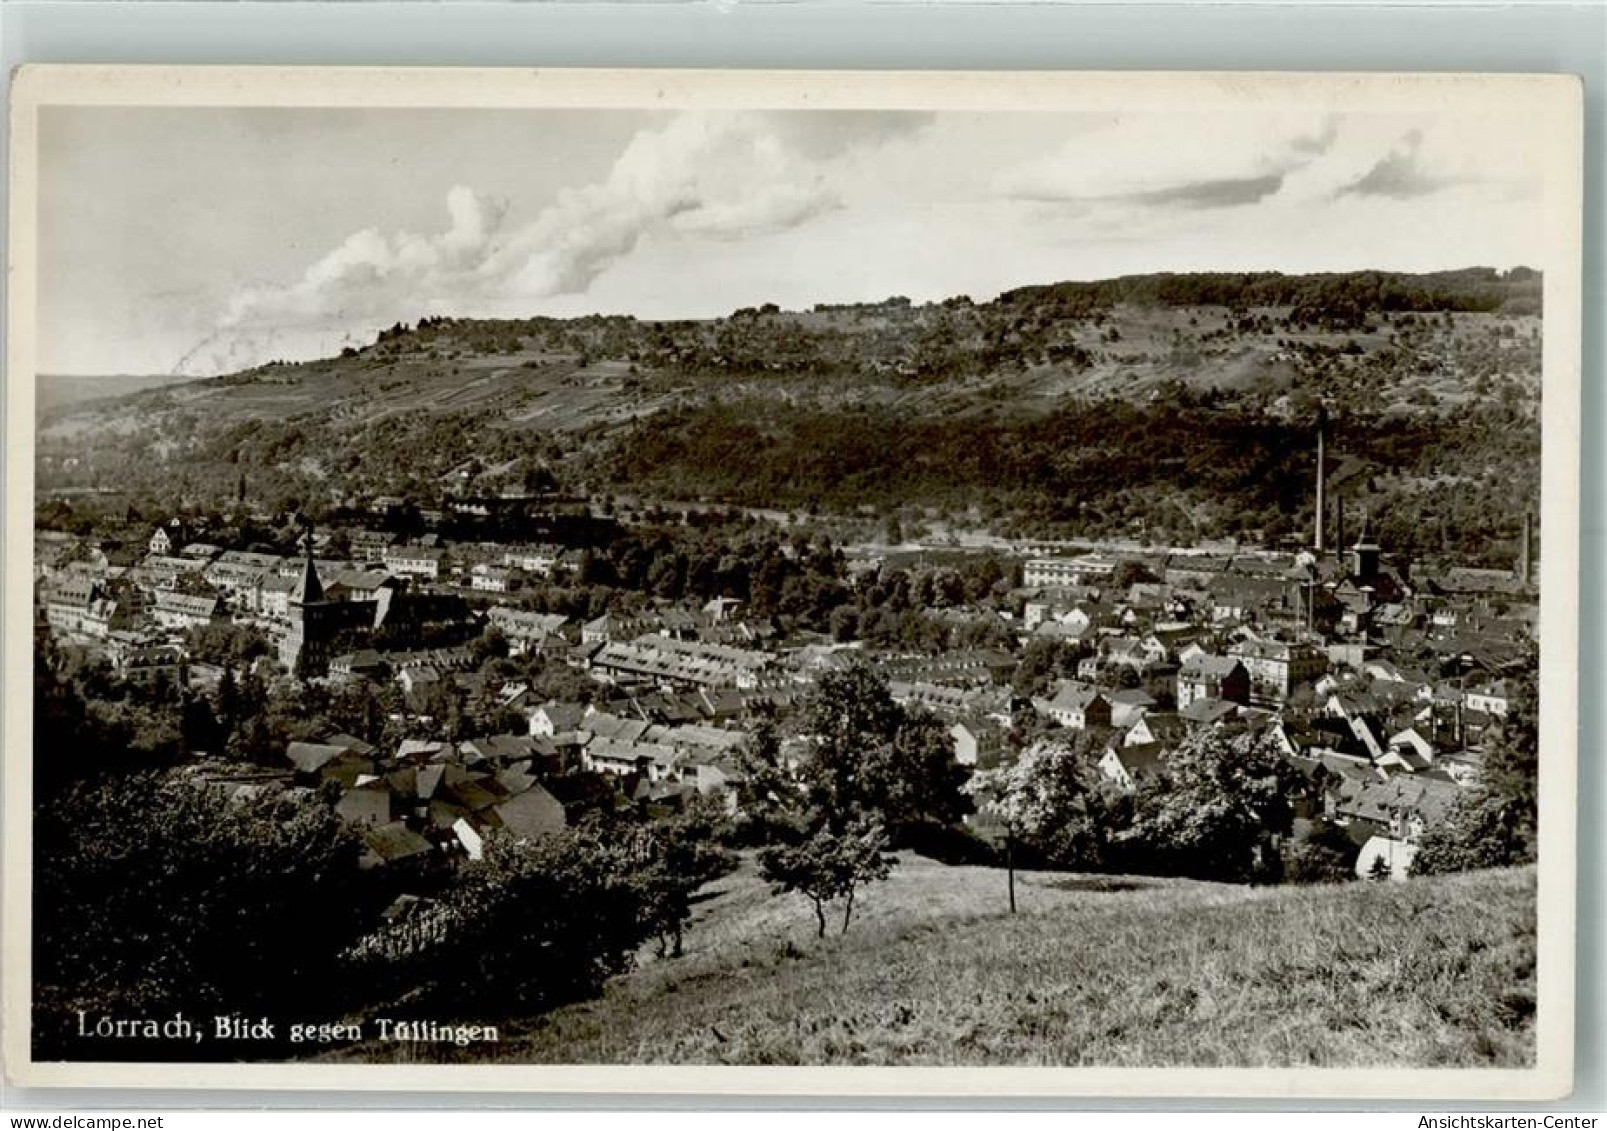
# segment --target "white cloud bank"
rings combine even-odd
[[[756,113],[686,114],[635,135],[600,182],[564,191],[527,224],[510,226],[505,202],[487,202],[466,186],[453,187],[446,199],[449,226],[437,234],[386,233],[370,228],[353,234],[288,285],[246,288],[234,294],[220,323],[221,337],[233,340],[322,329],[329,333],[429,314],[478,313],[560,295],[584,293],[597,278],[647,237],[665,234],[727,240],[793,228],[839,205],[820,168]]]

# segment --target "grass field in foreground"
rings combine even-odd
[[[465,1059],[560,1063],[1328,1066],[1524,1066],[1534,1053],[1534,873],[1523,869],[1386,884],[1254,889],[1149,878],[1037,874],[1018,877],[1020,914],[1006,912],[1003,872],[981,868],[949,868],[907,854],[891,880],[870,890],[849,933],[816,940],[812,916],[801,897],[772,897],[749,863],[705,890],[682,959],[652,960],[612,983],[600,999],[502,1025],[502,1044],[479,1047]],[[397,1046],[349,1049],[344,1058],[390,1059]]]

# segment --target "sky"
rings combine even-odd
[[[646,318],[710,317],[770,301],[790,309],[903,295],[920,302],[965,294],[981,302],[1013,286],[1157,271],[1321,271],[1539,266],[1544,247],[1541,157],[1529,121],[1485,107],[1477,113],[1337,113],[1298,109],[1108,112],[445,110],[46,106],[39,117],[39,371],[46,374],[223,373],[274,359],[325,357],[394,323],[431,315],[494,317],[620,313]]]

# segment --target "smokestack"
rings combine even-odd
[[[1315,549],[1319,555],[1325,551],[1324,524],[1326,503],[1325,494],[1325,462],[1324,439],[1326,416],[1323,408],[1319,405],[1318,416],[1316,498],[1315,507]]]
[[[1518,567],[1518,580],[1525,585],[1531,584],[1532,512],[1526,511],[1523,518],[1522,539],[1519,550]]]

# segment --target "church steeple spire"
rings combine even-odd
[[[313,529],[310,523],[305,528],[304,541],[306,552],[303,571],[290,595],[290,603],[298,605],[312,604],[324,601],[325,594],[315,567],[313,545]]]

